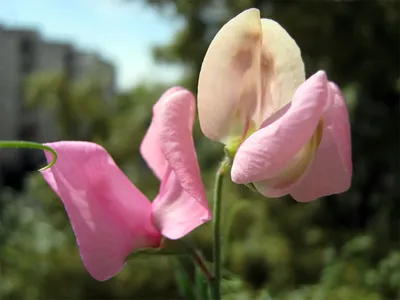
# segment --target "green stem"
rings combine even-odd
[[[214,201],[213,224],[213,262],[214,280],[211,288],[213,300],[221,300],[221,280],[222,262],[221,255],[222,257],[221,236],[221,203],[222,193],[223,179],[226,172],[228,168],[229,162],[229,158],[225,158],[222,162],[216,174],[214,193]]]
[[[185,245],[185,246],[189,248],[192,253],[195,265],[196,263],[206,278],[209,285],[213,285],[212,284],[214,280],[213,274],[210,271],[204,258],[201,253],[196,248],[193,242],[190,238],[189,236],[184,239],[182,239],[179,241]]]
[[[38,143],[34,142],[22,141],[0,141],[0,148],[26,148],[42,150],[51,152],[53,155],[53,159],[51,163],[44,167],[40,169],[39,170],[39,171],[43,171],[52,167],[55,163],[57,159],[57,155],[55,151],[55,150],[48,146]]]
[[[205,262],[201,255],[199,254],[197,250],[194,250],[193,253],[195,263],[197,264],[202,272],[205,276],[209,284],[212,284],[214,279]]]

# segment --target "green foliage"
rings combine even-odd
[[[32,108],[46,109],[50,113],[55,113],[59,122],[59,128],[61,132],[61,137],[65,139],[72,138],[84,140],[93,139],[100,141],[109,136],[108,129],[108,124],[114,112],[114,108],[111,102],[104,99],[102,87],[98,81],[89,79],[76,82],[71,80],[66,74],[43,73],[38,73],[28,79],[25,92],[28,104]]]
[[[175,14],[185,19],[186,25],[176,36],[172,44],[157,48],[158,58],[165,62],[180,63],[192,71],[193,76],[186,85],[195,90],[204,52],[214,35],[225,22],[246,8],[255,7],[260,9],[262,17],[272,18],[280,22],[299,44],[309,75],[320,69],[325,69],[331,79],[343,88],[351,112],[354,174],[352,188],[348,193],[306,205],[296,204],[289,200],[258,202],[258,197],[238,187],[239,193],[252,202],[256,214],[262,214],[260,218],[239,215],[232,228],[231,247],[228,251],[228,265],[242,274],[246,266],[256,251],[267,262],[269,277],[267,286],[277,295],[286,291],[312,285],[320,281],[322,286],[328,285],[332,292],[327,291],[319,299],[367,299],[370,293],[372,299],[400,297],[398,288],[385,284],[367,285],[363,278],[368,270],[372,271],[388,258],[391,249],[399,249],[400,223],[399,184],[399,155],[400,151],[398,118],[399,104],[399,88],[400,3],[392,1],[349,2],[345,1],[317,2],[313,1],[296,1],[230,0],[223,3],[216,1],[184,1],[170,1],[146,1],[153,5],[161,7],[167,5],[176,6]],[[359,259],[342,254],[340,260],[348,266],[343,269],[336,264],[332,265],[325,262],[325,252],[331,249],[338,253],[351,253],[352,246],[362,249],[357,255],[365,254]],[[359,277],[362,284],[356,285],[351,276]],[[353,264],[361,271],[357,273],[351,268]],[[291,292],[288,300],[297,297]],[[346,273],[335,274],[339,269]],[[225,198],[238,196],[226,194]],[[349,240],[355,244],[346,244]]]
[[[155,49],[156,57],[163,61],[182,64],[187,74],[180,84],[196,92],[198,71],[209,43],[222,24],[243,9],[253,6],[261,9],[262,16],[278,20],[296,40],[301,47],[308,75],[322,68],[343,88],[351,111],[354,173],[352,188],[347,193],[306,204],[297,203],[290,199],[266,199],[241,186],[226,182],[223,193],[224,299],[339,300],[382,300],[399,298],[400,264],[399,231],[400,227],[398,114],[399,110],[399,3],[386,1],[343,2],[235,0],[223,1],[147,0],[156,7],[172,6],[177,16],[185,19],[186,25],[171,44]],[[172,257],[135,256],[117,277],[102,283],[94,281],[83,268],[68,219],[61,203],[37,173],[27,177],[25,192],[20,194],[2,187],[0,193],[0,299],[32,300],[55,299],[191,299],[203,299],[205,282],[188,258],[179,259],[180,269]],[[151,199],[158,193],[158,182],[140,157],[139,146],[151,119],[152,106],[167,87],[153,83],[141,84],[131,91],[118,95],[110,101],[103,101],[99,83],[93,79],[76,83],[61,74],[39,74],[29,80],[27,91],[29,103],[35,109],[56,112],[63,139],[77,139],[94,141],[103,144],[131,180]],[[223,147],[204,138],[196,122],[194,133],[202,174],[210,199],[216,165],[223,155]],[[195,231],[192,237],[208,261],[211,257],[211,226],[207,224]],[[194,290],[182,289],[190,283]],[[174,275],[179,278],[180,285],[176,285]]]

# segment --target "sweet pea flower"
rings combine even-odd
[[[274,198],[289,194],[297,201],[306,202],[327,195],[344,192],[350,187],[352,172],[350,128],[347,108],[343,97],[338,87],[327,79],[325,72],[319,71],[305,81],[305,72],[300,50],[296,43],[282,27],[273,20],[261,19],[258,9],[250,9],[243,12],[224,25],[214,38],[205,56],[199,76],[198,91],[198,105],[200,125],[204,134],[212,140],[224,143],[229,154],[233,159],[231,173],[232,180],[236,183],[249,185],[265,196]]]
[[[179,239],[211,218],[205,191],[201,178],[192,136],[192,129],[195,111],[195,100],[192,94],[182,88],[176,87],[167,91],[153,107],[153,119],[141,146],[141,153],[161,182],[159,193],[152,203],[126,177],[103,147],[89,142],[63,141],[46,144],[57,152],[58,159],[55,165],[42,173],[46,181],[62,200],[76,236],[82,260],[89,273],[97,280],[106,280],[113,276],[123,268],[127,256],[136,250],[144,248],[159,248],[162,243],[162,236],[171,239]],[[47,160],[52,161],[51,154],[46,153]]]

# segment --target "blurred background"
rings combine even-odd
[[[158,193],[158,182],[139,155],[139,146],[151,119],[152,106],[167,87],[180,84],[196,92],[197,78],[203,57],[212,38],[225,22],[246,8],[258,7],[263,17],[276,19],[297,42],[302,51],[308,76],[322,68],[343,89],[351,115],[354,173],[352,187],[348,192],[305,204],[298,203],[289,197],[280,199],[266,199],[241,186],[226,181],[223,202],[224,207],[225,299],[262,299],[266,290],[273,299],[294,300],[400,300],[400,220],[399,171],[400,5],[398,1],[316,1],[208,0],[131,0],[119,1],[97,0],[0,0],[0,140],[21,139],[41,142],[59,140],[88,140],[104,145],[133,182],[151,199]],[[175,283],[176,267],[171,257],[142,257],[134,259],[118,276],[106,282],[96,282],[85,270],[81,262],[73,233],[62,204],[35,170],[44,164],[42,151],[1,149],[0,154],[0,299],[30,300],[69,299],[184,299]],[[222,146],[206,139],[195,124],[195,141],[206,187],[211,192],[216,166],[222,155]],[[194,232],[195,241],[207,259],[211,259],[210,223]],[[191,264],[185,261],[189,273]]]

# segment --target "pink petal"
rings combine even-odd
[[[323,116],[324,124],[324,128],[322,140],[313,162],[305,177],[301,181],[291,192],[294,199],[301,202],[307,202],[326,195],[341,193],[349,189],[351,183],[352,171],[351,148],[351,140],[349,118],[346,104],[342,94],[337,86],[333,83],[329,83],[329,88],[332,99],[331,104],[327,109]]]
[[[291,190],[298,185],[309,169],[314,157],[314,155],[322,139],[323,126],[321,122],[313,136],[306,144],[295,156],[287,167],[282,170],[279,174],[272,178],[253,183],[255,188],[263,195],[272,198],[281,197],[290,193]]]
[[[298,88],[289,107],[283,107],[284,113],[278,111],[279,118],[272,116],[273,122],[267,119],[263,127],[248,137],[239,148],[234,159],[231,173],[233,181],[240,184],[261,181],[267,179],[272,178],[288,167],[297,153],[303,148],[313,135],[328,101],[328,87],[326,74],[321,70],[311,77]]]
[[[129,180],[117,166],[107,152],[100,146],[93,143],[83,142],[57,142],[48,144],[58,153],[58,159],[56,163],[51,169],[42,172],[45,179],[60,197],[65,207],[75,233],[83,262],[89,273],[97,280],[106,280],[113,276],[123,268],[125,258],[135,249],[160,246],[161,236],[152,223],[151,204],[147,199]],[[46,153],[47,160],[51,162],[51,154]]]
[[[160,192],[156,199],[152,202],[153,208],[153,212],[154,222],[164,236],[170,239],[178,239],[184,236],[205,222],[210,220],[210,213],[208,208],[199,204],[198,200],[190,196],[188,192],[183,189],[173,170],[170,167],[166,174],[161,187]]]
[[[271,184],[268,179],[264,181],[262,181],[254,183],[254,186],[258,192],[266,197],[271,198],[279,198],[284,196],[290,193],[290,192],[293,187],[293,185],[281,188],[271,188]]]
[[[184,219],[190,217],[199,219],[195,222],[203,223],[210,220],[211,216],[205,191],[201,177],[193,140],[192,129],[195,110],[195,100],[193,95],[184,89],[168,96],[164,102],[160,103],[160,131],[159,135],[161,150],[168,163],[169,167],[174,175],[174,179],[186,193],[186,197],[179,198],[180,201],[187,197],[187,201],[194,201],[189,205],[192,208],[180,216]],[[159,201],[169,202],[168,198],[162,197],[163,189],[160,190]],[[162,233],[168,237],[176,236],[169,232],[165,229],[161,229]],[[165,216],[166,220],[169,220],[169,216]],[[202,215],[197,212],[202,210]],[[158,221],[165,224],[164,221]]]
[[[153,107],[153,116],[152,121],[144,138],[141,145],[140,150],[142,156],[157,177],[161,181],[164,175],[167,165],[165,158],[161,150],[159,134],[161,130],[159,119],[160,112],[161,103],[165,102],[165,100],[176,92],[183,90],[183,88],[179,87],[174,87],[167,90]]]

